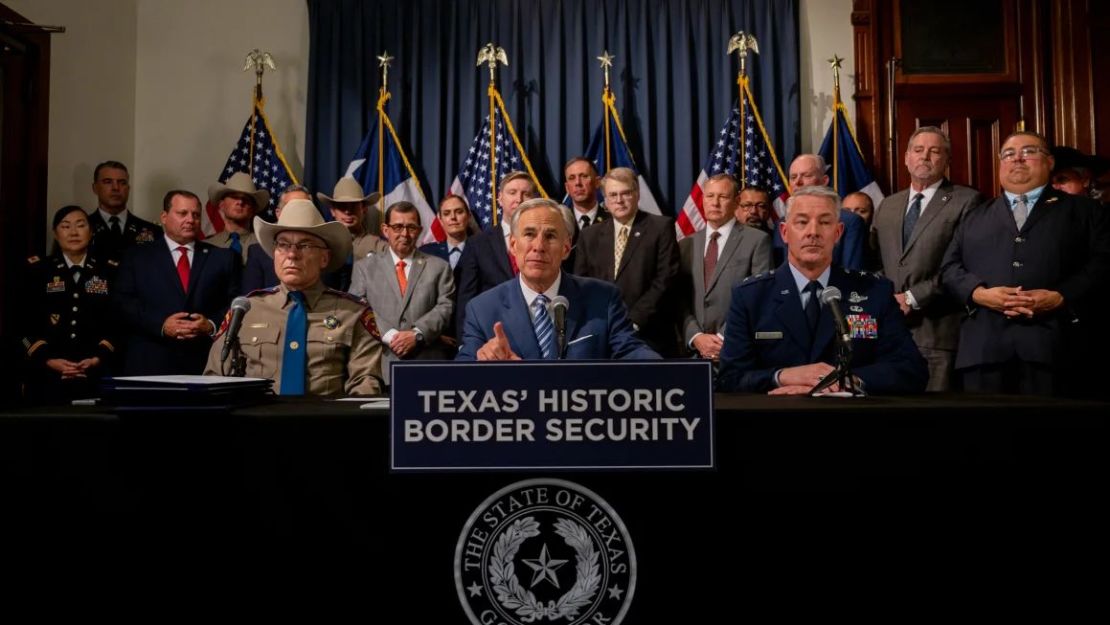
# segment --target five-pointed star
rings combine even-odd
[[[384,53],[376,58],[379,60],[379,66],[388,67],[393,59],[395,58],[390,56],[386,50]]]
[[[530,587],[534,587],[541,581],[546,579],[552,583],[557,589],[560,588],[558,580],[554,572],[568,561],[564,559],[553,559],[549,557],[548,549],[545,542],[542,548],[539,559],[523,559],[523,562],[535,571]]]
[[[835,54],[832,58],[828,59],[831,68],[837,69],[841,69],[841,66],[844,59]]]
[[[470,586],[466,588],[470,593],[471,597],[476,597],[481,595],[482,587],[475,582]]]
[[[600,62],[602,68],[612,68],[612,61],[615,57],[615,55],[610,55],[606,49],[601,56],[596,57]]]
[[[625,591],[618,586],[619,585],[614,585],[608,589],[609,597],[613,599],[620,600],[621,594]]]

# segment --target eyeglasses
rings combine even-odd
[[[999,154],[1001,162],[1012,162],[1018,159],[1019,155],[1022,160],[1032,160],[1040,158],[1047,154],[1047,151],[1037,146],[1023,146],[1020,150],[1010,149],[1005,150]]]
[[[294,249],[303,254],[304,253],[311,249],[329,249],[326,247],[305,242],[299,243],[294,243],[289,241],[279,240],[274,243],[276,250],[280,251],[284,254],[290,254]]]
[[[390,229],[393,233],[398,234],[406,231],[410,234],[417,234],[422,230],[422,226],[411,224],[386,224],[386,227]]]
[[[606,193],[605,196],[608,200],[627,199],[631,199],[636,192],[633,190],[625,190],[623,191]]]
[[[747,210],[756,209],[762,209],[764,210],[768,208],[768,204],[764,202],[753,203],[749,202],[741,203],[740,202],[739,207]]]

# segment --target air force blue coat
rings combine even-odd
[[[659,355],[640,340],[635,335],[619,290],[612,284],[594,279],[576,276],[563,272],[558,293],[570,301],[566,319],[566,359],[660,359]],[[478,350],[494,336],[494,323],[501,320],[513,352],[526,360],[538,360],[543,358],[518,278],[510,279],[474,298],[467,306],[461,346],[456,360],[476,360]]]
[[[766,392],[774,388],[774,374],[779,369],[819,362],[836,363],[835,329],[832,314],[822,307],[814,339],[810,333],[794,278],[787,264],[782,264],[777,270],[751,277],[734,287],[725,329],[718,385],[721,391]],[[873,394],[915,393],[924,391],[928,378],[927,366],[904,323],[889,280],[864,272],[851,272],[833,265],[828,285],[837,287],[842,293],[841,307],[853,328],[852,373],[864,382],[864,391]]]

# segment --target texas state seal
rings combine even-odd
[[[511,484],[486,499],[471,515],[460,534],[455,553],[454,568],[456,587],[463,608],[473,625],[514,625],[549,622],[570,625],[615,625],[622,622],[630,606],[636,583],[636,560],[633,545],[623,521],[606,501],[580,484],[558,479],[533,479]]]

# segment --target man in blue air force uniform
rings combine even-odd
[[[560,294],[570,302],[566,315],[565,359],[658,359],[659,355],[636,337],[619,290],[611,284],[562,272],[561,266],[571,249],[570,226],[564,216],[564,207],[548,199],[535,199],[519,204],[511,219],[510,247],[520,271],[518,275],[483,293],[467,304],[462,341],[456,360],[512,360],[557,359],[558,349],[550,304]]]
[[[833,249],[844,229],[839,220],[839,199],[836,192],[826,187],[800,187],[789,200],[786,217],[778,227],[788,247],[786,261],[777,270],[749,278],[734,288],[726,324],[718,386],[721,391],[767,392],[771,394],[805,394],[834,368],[837,349],[834,316],[819,302],[819,293],[828,286],[838,287],[842,294],[841,307],[849,322],[852,340],[852,371],[866,392],[874,394],[914,393],[923,391],[929,378],[926,364],[905,327],[889,280],[864,272],[851,272],[832,264]]]

